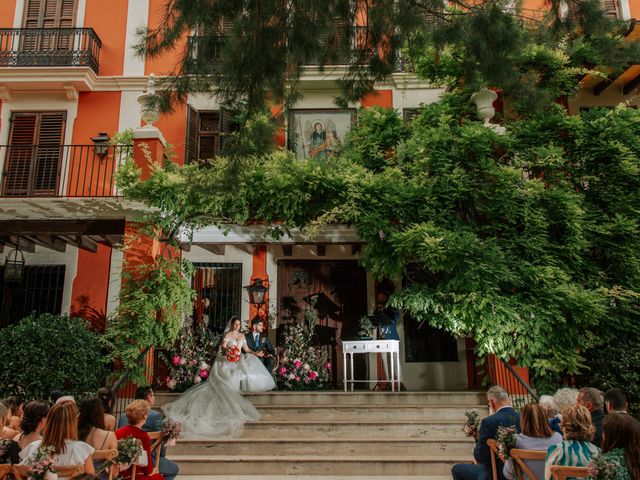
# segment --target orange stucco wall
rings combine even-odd
[[[99,132],[107,132],[110,136],[117,131],[119,123],[120,105],[121,92],[81,92],[79,96],[77,116],[74,123],[72,143],[77,144],[91,144],[91,138]]]
[[[187,37],[186,33],[184,38],[179,41],[173,49],[164,53],[160,56],[152,59],[147,58],[145,64],[145,74],[148,75],[151,73],[158,75],[164,75],[172,73],[181,59],[186,47]],[[163,18],[167,1],[165,0],[149,0],[149,27],[153,28],[159,24]]]
[[[128,5],[128,0],[111,0],[107,1],[87,1],[84,26],[93,28],[102,42],[99,61],[99,75],[122,75],[124,62],[126,28]]]
[[[187,110],[186,105],[177,105],[172,113],[162,115],[154,124],[162,133],[167,143],[175,154],[174,162],[183,164],[185,160],[185,147],[186,137],[187,115]]]
[[[629,0],[629,4],[631,17],[636,19],[640,19],[640,0]]]
[[[367,94],[362,98],[361,102],[361,106],[367,108],[365,107],[378,106],[388,108],[393,108],[393,90],[377,90],[377,91]]]
[[[112,248],[98,243],[98,249],[96,253],[78,249],[77,272],[72,284],[72,298],[70,312],[72,316],[78,316],[89,320],[96,329],[103,330],[105,325]]]
[[[15,14],[16,0],[0,0],[0,28],[12,28]]]
[[[286,144],[286,136],[283,118],[284,105],[281,103],[277,105],[272,105],[271,110],[272,115],[280,122],[280,126],[275,133],[274,140],[275,144],[279,147],[284,148]]]

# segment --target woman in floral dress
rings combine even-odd
[[[628,414],[615,412],[606,415],[603,425],[603,440],[602,447],[603,457],[610,463],[616,464],[613,476],[613,480],[631,480],[640,479],[640,423]]]

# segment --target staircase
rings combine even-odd
[[[199,480],[233,478],[279,478],[295,476],[317,480],[356,477],[395,479],[408,477],[435,480],[450,479],[450,469],[454,463],[471,461],[473,444],[462,432],[465,410],[475,409],[487,415],[486,400],[483,393],[462,391],[458,392],[354,392],[270,392],[244,395],[262,412],[261,421],[246,423],[242,437],[234,439],[212,439],[208,440],[183,438],[166,455],[180,465],[180,478]],[[176,394],[157,394],[157,407],[175,398]]]

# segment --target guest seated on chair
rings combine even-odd
[[[155,394],[151,386],[143,386],[137,388],[134,398],[144,400],[148,403],[150,408],[147,420],[141,428],[146,432],[154,432],[161,431],[163,427],[163,418],[161,413],[152,409],[155,402]],[[178,475],[179,471],[177,464],[171,461],[166,458],[166,450],[163,446],[160,451],[160,458],[158,463],[159,471],[167,480],[172,480]],[[125,425],[127,419],[121,415],[117,426],[121,427]],[[154,456],[153,461],[157,462]]]
[[[606,416],[603,425],[603,442],[602,447],[603,457],[608,461],[612,463],[617,463],[621,467],[616,469],[613,476],[613,480],[635,480],[640,479],[640,423],[629,415],[621,413],[614,413]]]
[[[105,413],[105,424],[106,430],[114,431],[116,426],[116,419],[113,413],[113,409],[114,399],[112,391],[109,387],[103,387],[98,390],[97,394],[98,398],[102,401]]]
[[[579,405],[565,409],[562,413],[561,427],[563,431],[564,440],[562,443],[549,447],[545,464],[545,480],[552,480],[551,467],[552,465],[586,467],[594,456],[599,452],[598,447],[591,443],[595,432],[595,429],[591,421],[591,416],[587,408]]]
[[[562,442],[562,437],[559,433],[552,431],[547,419],[546,413],[542,406],[538,404],[528,404],[523,407],[520,416],[520,423],[521,433],[516,435],[516,443],[514,448],[526,450],[542,450],[547,451],[548,447]],[[544,474],[544,460],[525,460],[526,464],[535,476],[534,480],[541,479]],[[503,473],[506,479],[513,480],[516,478],[512,459],[508,459],[505,463]]]
[[[17,464],[20,460],[19,456],[20,448],[17,442],[9,439],[3,438],[0,442],[4,444],[4,448],[0,450],[0,463],[8,463]],[[11,410],[4,402],[0,401],[0,429],[2,429],[9,420],[11,416]]]
[[[21,424],[22,433],[18,434],[14,439],[19,443],[20,449],[24,449],[29,444],[37,440],[42,440],[42,433],[46,427],[47,417],[49,410],[49,405],[44,402],[36,401],[32,401],[25,406]]]
[[[82,401],[79,408],[78,427],[79,438],[87,443],[97,450],[112,450],[117,449],[117,439],[114,433],[106,430],[104,422],[104,410],[102,402],[98,397],[91,397]],[[99,466],[103,461],[95,461],[94,467]]]
[[[548,420],[550,426],[553,431],[558,433],[562,435],[560,424],[561,419],[560,417],[558,408],[552,396],[548,395],[542,395],[539,400],[539,404],[543,409]]]
[[[78,441],[78,411],[74,402],[63,402],[53,406],[49,412],[43,439],[32,442],[26,448],[20,452],[21,464],[26,464],[40,447],[53,446],[55,453],[53,458],[56,466],[67,466],[84,465],[85,472],[93,475],[95,472],[91,457],[95,449],[83,441]]]
[[[21,429],[20,427],[24,410],[24,400],[21,396],[17,395],[11,395],[6,397],[4,401],[11,410],[12,416],[10,421],[7,426],[8,427],[20,433]]]
[[[605,417],[604,408],[604,397],[601,391],[595,388],[587,387],[580,389],[577,399],[577,404],[586,407],[589,411],[591,415],[591,420],[595,430],[594,437],[592,443],[597,446],[600,447],[602,439],[602,425]]]
[[[138,466],[136,469],[136,476],[135,480],[146,480],[150,478],[162,478],[161,475],[153,475],[153,465],[151,459],[151,441],[148,433],[141,429],[147,420],[150,409],[148,402],[139,399],[132,402],[126,407],[125,412],[127,420],[129,424],[115,431],[115,435],[118,440],[131,437],[137,438],[141,441],[143,449],[143,454],[146,455],[147,461],[145,466]],[[120,476],[125,479],[131,479],[133,467],[130,468],[120,473]]]
[[[628,407],[627,398],[624,390],[617,388],[612,388],[605,393],[604,397],[606,408],[607,413],[628,413]]]
[[[479,436],[473,452],[476,464],[455,464],[452,469],[452,476],[454,480],[489,480],[492,475],[491,457],[490,450],[487,444],[487,440],[496,438],[497,431],[500,426],[506,427],[515,426],[519,432],[520,419],[517,412],[511,407],[508,394],[501,386],[492,386],[487,393],[488,403],[491,415],[482,420],[479,430]],[[502,473],[503,465],[501,461],[497,458],[498,478],[505,479]]]

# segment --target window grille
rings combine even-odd
[[[194,307],[194,320],[202,322],[215,331],[222,331],[233,315],[241,316],[242,284],[242,263],[194,263],[195,271],[192,281],[192,286],[196,292],[196,299]]]

